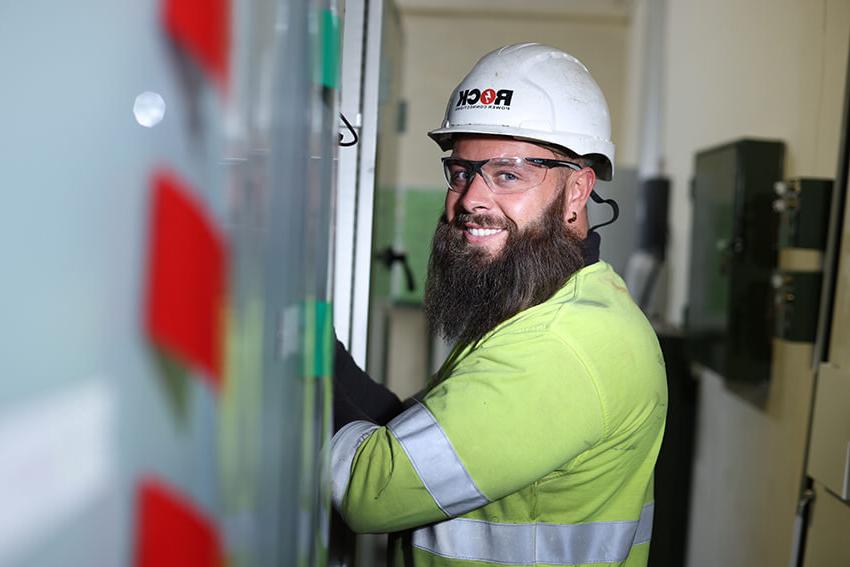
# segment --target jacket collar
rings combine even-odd
[[[584,262],[584,266],[589,266],[599,261],[601,238],[597,232],[591,231],[582,242],[582,249]]]

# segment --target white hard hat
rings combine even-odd
[[[556,48],[536,43],[525,43],[503,47],[484,56],[461,82],[449,100],[442,126],[427,133],[445,150],[451,149],[456,134],[492,134],[545,143],[567,149],[590,160],[599,179],[608,180],[612,178],[615,147],[611,140],[610,116],[604,95],[584,65],[574,57]]]

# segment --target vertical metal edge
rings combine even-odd
[[[850,102],[850,45],[848,49],[847,71],[845,80],[844,105],[837,168],[831,203],[830,220],[827,245],[823,269],[823,279],[818,319],[818,327],[813,354],[812,366],[815,371],[821,361],[826,362],[829,355],[829,343],[830,339],[838,271],[838,264],[840,257],[842,228],[846,220],[844,216],[850,160]]]
[[[363,71],[362,114],[358,176],[357,210],[355,220],[354,268],[351,308],[352,312],[349,350],[356,363],[365,369],[368,337],[369,295],[370,284],[376,149],[377,145],[378,105],[382,34],[383,0],[366,0],[367,14]]]
[[[334,325],[338,338],[347,346],[351,345],[352,293],[355,255],[354,250],[360,144],[339,149],[337,169],[333,249],[334,266],[333,275]],[[356,118],[360,115],[361,101],[361,88],[366,0],[346,0],[344,8],[341,67],[340,72],[339,110],[357,127],[361,122]]]
[[[842,493],[841,498],[846,501],[850,500],[850,441],[848,441],[846,453],[843,480]]]
[[[838,263],[840,257],[842,228],[845,221],[844,215],[850,159],[850,82],[850,44],[848,44],[848,53],[840,144],[837,158],[836,173],[831,201],[830,219],[822,272],[821,296],[818,314],[818,319],[812,358],[813,385],[810,399],[806,432],[806,444],[803,459],[800,494],[805,495],[807,488],[808,468],[810,456],[811,439],[821,366],[828,362],[835,293],[837,285]],[[792,561],[796,560],[795,565],[801,565],[805,559],[805,535],[808,528],[808,518],[802,516],[801,541],[797,557],[792,557]],[[845,471],[844,488],[846,494],[848,486],[848,469],[850,469],[850,444],[848,444],[848,462]]]
[[[806,531],[810,514],[811,505],[815,498],[815,492],[810,482],[804,482],[805,486],[798,501],[797,508],[792,528],[792,533],[791,552],[789,562],[789,567],[797,567],[802,564],[803,556],[806,540]]]
[[[640,102],[642,112],[639,125],[640,146],[638,161],[639,181],[664,174],[663,156],[664,120],[665,45],[667,21],[667,0],[656,0],[646,4],[645,28],[642,48],[645,56],[645,76],[641,85]]]

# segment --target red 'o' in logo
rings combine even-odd
[[[493,89],[489,88],[481,93],[480,99],[482,103],[487,105],[492,104],[496,97],[496,93]]]

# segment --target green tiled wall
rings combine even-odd
[[[412,269],[416,285],[415,291],[409,292],[403,284],[401,293],[396,299],[400,301],[414,303],[422,303],[431,242],[438,219],[443,211],[445,195],[445,188],[407,188],[404,192],[403,202],[402,227],[403,246],[408,255],[408,260]]]
[[[386,248],[393,245],[396,228],[396,203],[397,195],[395,185],[378,185],[375,196],[373,218],[373,236],[372,251],[373,257],[370,288],[370,298],[389,298],[391,290],[391,280],[390,271],[382,262],[374,261],[375,255],[379,253]]]

